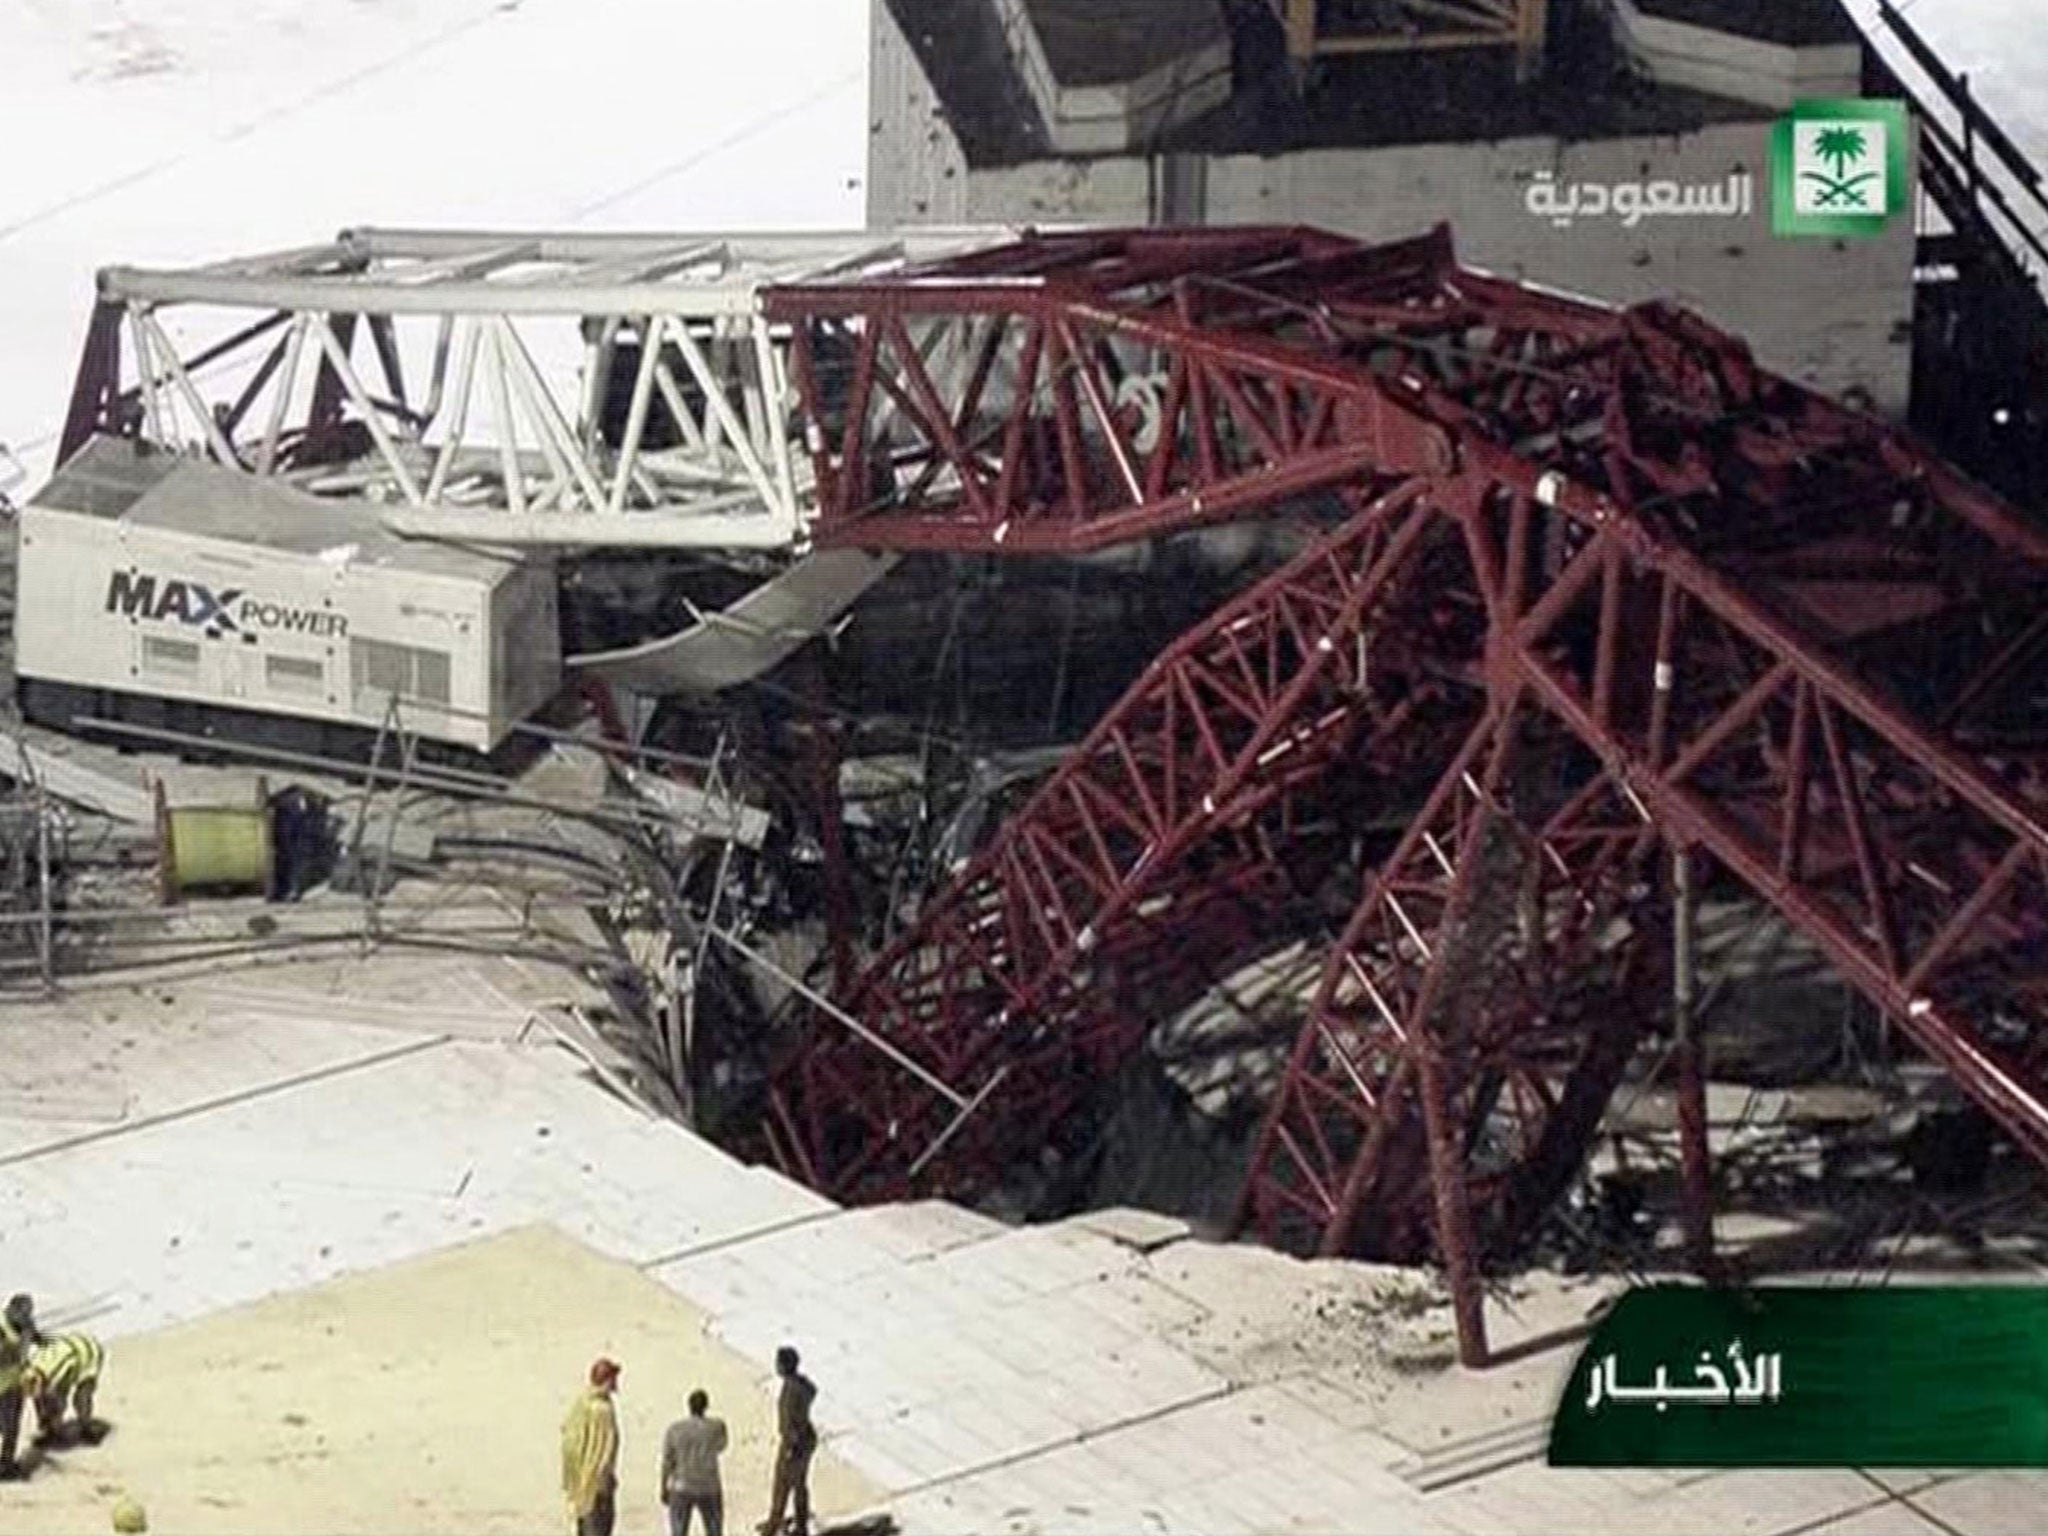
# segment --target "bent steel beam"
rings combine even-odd
[[[947,1105],[837,1034],[813,1036],[775,1084],[774,1136],[784,1162],[842,1198],[871,1198],[917,1186],[970,1195],[1105,1085],[1168,997],[1202,985],[1285,928],[1281,905],[1308,806],[1326,790],[1333,765],[1397,782],[1421,743],[1465,706],[1404,680],[1418,652],[1434,567],[1458,530],[1441,505],[1414,486],[1397,486],[1171,647],[988,847],[865,972],[847,1004],[882,1036],[950,1083],[981,1083],[1004,1071],[1004,1091],[951,1144],[923,1184],[909,1174],[948,1123]],[[1156,964],[1157,947],[1190,925],[1201,942],[1184,976]],[[1132,995],[1130,1007],[1104,1006],[1118,992]]]
[[[1271,510],[1306,490],[1399,484],[1456,530],[1463,558],[1428,566],[1427,593],[1365,626],[1375,655],[1426,654],[1460,707],[1417,728],[1418,757],[1453,766],[1395,854],[1361,872],[1365,896],[1330,965],[1256,1159],[1244,1213],[1278,1242],[1322,1251],[1461,1252],[1461,1273],[1524,1233],[1574,1165],[1648,1015],[1616,1006],[1667,953],[1646,861],[1660,842],[1701,850],[1801,930],[2035,1154],[2048,1159],[2048,703],[2026,679],[2047,642],[2048,537],[1895,430],[1768,374],[1733,337],[1663,305],[1620,311],[1456,267],[1443,235],[1380,251],[1304,231],[1197,231],[1035,238],[864,282],[771,291],[770,313],[788,321],[820,495],[819,538],[880,548],[1081,549]],[[1030,1033],[1047,981],[1136,865],[1094,855],[1090,820],[1039,803],[870,970],[862,998],[893,998],[908,955],[934,967],[904,1018],[942,1056]],[[1493,801],[1489,836],[1470,837],[1456,800],[1471,771],[1449,743],[1504,725],[1542,784]],[[1173,732],[1198,743],[1226,722],[1286,738],[1286,694],[1184,687]],[[1451,895],[1470,845],[1535,869],[1531,910],[1480,925]],[[964,971],[1027,978],[947,991],[959,912],[1012,935]],[[1143,819],[1144,795],[1101,781],[1139,849],[1180,835]],[[1070,766],[1078,776],[1117,734],[1157,669]],[[1378,781],[1371,759],[1318,759],[1323,779]],[[998,1091],[978,1111],[991,1127],[1006,1113]],[[1441,955],[1477,944],[1447,979]],[[1543,1065],[1510,1067],[1520,1041]],[[1042,851],[1054,824],[1072,848]],[[1498,1108],[1516,1082],[1528,1107]],[[1511,1020],[1496,1041],[1478,1019]],[[857,1072],[838,1091],[875,1091]]]
[[[771,281],[874,274],[1003,240],[1006,230],[903,233],[576,235],[517,232],[349,231],[327,244],[184,270],[106,269],[59,450],[60,463],[96,432],[135,436],[320,493],[381,500],[407,535],[518,545],[790,549],[803,545],[810,512],[809,466],[794,430],[786,330],[761,316],[760,292]]]
[[[1449,471],[1451,438],[1406,398],[1406,388],[1287,340],[1305,321],[1298,291],[1408,316],[1444,301],[1436,289],[1447,247],[1436,237],[1363,258],[1351,243],[1304,230],[1117,232],[1037,239],[872,280],[772,288],[766,313],[795,327],[793,360],[818,487],[817,541],[881,548],[1075,552],[1245,516],[1284,498],[1380,476]]]

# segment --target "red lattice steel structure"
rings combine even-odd
[[[1316,852],[1360,805],[1411,814],[1404,834],[1372,852],[1259,1141],[1240,1210],[1245,1226],[1295,1251],[1442,1258],[1452,1274],[1468,1358],[1483,1357],[1477,1267],[1522,1239],[1576,1168],[1635,1046],[1665,1006],[1672,849],[1709,860],[1782,914],[2036,1157],[2048,1158],[2048,688],[2048,537],[1897,433],[1759,369],[1742,342],[1672,308],[1607,309],[1458,267],[1446,233],[1378,249],[1312,230],[1062,232],[866,280],[769,290],[768,315],[787,324],[819,490],[817,541],[877,548],[1069,552],[1312,504],[1324,515],[1309,547],[1170,648],[979,857],[861,975],[845,1004],[864,1034],[821,1022],[774,1083],[770,1138],[783,1165],[843,1199],[974,1192],[1047,1143],[1141,1045],[1145,1023],[1275,937],[1284,902],[1335,866]]]

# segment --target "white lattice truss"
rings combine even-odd
[[[760,293],[771,284],[861,279],[1016,237],[1008,228],[893,233],[665,236],[350,230],[330,244],[173,272],[117,267],[99,273],[102,315],[120,310],[119,390],[134,415],[128,429],[161,445],[319,492],[383,502],[387,523],[402,533],[507,544],[802,548],[812,505],[809,459],[800,440],[786,330],[761,316]],[[293,451],[318,427],[323,396],[332,421],[358,422],[369,442],[345,461],[298,465]]]

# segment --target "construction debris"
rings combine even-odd
[[[497,450],[419,436],[444,391],[380,402],[341,379],[359,434],[308,419],[282,377],[270,411],[185,421],[210,385],[184,369],[141,421],[120,407],[120,331],[95,332],[62,499],[149,468],[135,510],[193,480],[148,444],[182,422],[220,459],[207,482],[285,500],[376,498],[416,536],[499,518],[510,546],[566,548],[569,625],[606,636],[578,658],[579,697],[468,722],[418,712],[420,677],[320,714],[358,734],[289,742],[235,714],[148,711],[96,673],[68,722],[91,738],[303,776],[294,878],[252,853],[221,879],[192,868],[166,811],[168,884],[295,894],[290,913],[218,899],[145,920],[119,903],[125,855],[67,855],[75,901],[47,925],[52,963],[89,975],[142,941],[219,947],[456,942],[466,907],[494,911],[459,941],[543,949],[601,985],[609,1006],[544,1020],[610,1089],[846,1201],[938,1194],[1027,1218],[1134,1200],[1291,1249],[1445,1265],[1462,1359],[1480,1360],[1483,1285],[1498,1265],[1663,1262],[1675,1203],[1691,1261],[1710,1259],[1709,1158],[1737,1201],[1871,1178],[1887,1146],[1929,1199],[1995,1184],[2004,1143],[2048,1149],[2048,1090],[1979,1069],[2032,1014],[2047,866],[2029,776],[2004,773],[1982,733],[2038,725],[2019,676],[2035,639],[2048,547],[2023,519],[1887,427],[1759,370],[1742,342],[1668,306],[1619,312],[1461,267],[1445,231],[1381,249],[1320,232],[1193,229],[720,247],[599,235],[538,242],[521,286],[654,318],[581,317],[594,373],[579,416],[545,386],[479,274],[513,259],[452,236],[358,233],[275,272],[110,273],[153,337],[159,310],[237,317],[283,304],[311,329],[392,298],[493,340],[484,361],[436,352],[457,394],[494,379],[522,403],[539,455],[503,420]],[[1159,323],[1155,289],[1169,278],[1262,297],[1253,308]],[[1989,1121],[1955,1121],[1901,1074],[1918,1052],[1946,1061]],[[1041,388],[1051,333],[1084,364],[1076,380]],[[1825,480],[1854,510],[1815,522],[1798,487]],[[138,624],[184,604],[122,577]],[[1358,332],[1303,330],[1324,309]]]

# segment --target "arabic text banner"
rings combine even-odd
[[[2048,1468],[2048,1288],[2025,1286],[1707,1289],[1687,1286],[1655,1286],[1626,1292],[1598,1325],[1577,1362],[1553,1420],[1548,1459],[1553,1466]]]

